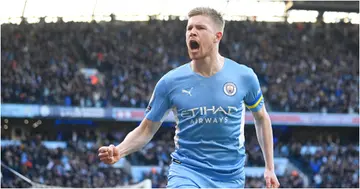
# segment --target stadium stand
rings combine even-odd
[[[147,179],[151,180],[152,187],[166,187],[167,166],[170,162],[170,153],[174,150],[173,135],[173,127],[163,127],[150,143],[141,150],[127,157],[115,166],[110,166],[100,163],[96,155],[98,145],[106,143],[117,143],[122,141],[128,131],[120,129],[99,133],[88,130],[74,132],[71,136],[59,138],[61,131],[54,131],[59,137],[44,139],[45,134],[43,131],[20,138],[17,143],[6,143],[2,142],[1,157],[3,163],[37,183],[47,185],[66,187],[112,187],[135,184]],[[308,187],[359,187],[359,177],[358,162],[359,150],[356,128],[347,129],[339,128],[292,128],[274,127],[275,157],[280,158],[285,156],[304,170],[289,170],[279,177],[283,187],[304,187],[304,177],[299,176],[299,172],[305,172],[309,180]],[[248,167],[260,167],[264,165],[263,158],[257,142],[254,129],[247,127],[245,132],[247,140],[246,147],[248,155],[246,165]],[[2,187],[29,187],[29,184],[7,170],[2,168]],[[264,183],[261,177],[247,176],[247,187],[264,187]],[[137,167],[140,171],[133,173],[129,167]],[[145,166],[149,169],[140,169]],[[73,179],[77,177],[81,179]]]
[[[7,24],[2,25],[2,49],[1,58],[3,63],[2,72],[2,102],[92,107],[107,107],[111,106],[132,107],[146,107],[154,86],[160,77],[171,69],[188,61],[183,32],[186,22],[178,20],[166,21],[153,20],[148,22],[112,23],[47,23],[15,25]],[[341,23],[333,24],[311,24],[303,23],[295,24],[256,22],[244,21],[246,22],[228,22],[221,48],[222,54],[253,68],[259,77],[268,106],[273,111],[301,112],[350,113],[358,112],[359,58],[358,54],[359,38],[358,25]]]

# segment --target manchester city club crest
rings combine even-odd
[[[225,82],[224,88],[224,90],[223,88],[225,94],[229,96],[232,96],[236,94],[237,89],[235,84],[231,82],[227,82],[226,84]]]

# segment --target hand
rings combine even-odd
[[[102,162],[104,162],[106,164],[113,164],[120,160],[120,154],[116,147],[113,145],[109,145],[111,146],[103,146],[99,148],[98,152],[99,152],[98,156]]]
[[[266,188],[279,188],[280,184],[278,180],[274,171],[267,169],[265,169],[264,176],[266,183]]]

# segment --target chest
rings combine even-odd
[[[225,77],[221,79],[198,79],[190,78],[183,81],[179,81],[176,85],[172,86],[172,89],[170,95],[170,103],[179,110],[183,110],[188,109],[206,107],[207,109],[212,108],[221,108],[227,111],[228,107],[241,107],[241,102],[246,94],[246,89],[242,86],[244,86],[241,81],[229,77]]]

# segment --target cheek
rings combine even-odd
[[[203,46],[208,48],[212,46],[213,42],[213,39],[207,36],[205,39],[204,37]]]
[[[213,35],[210,35],[206,33],[204,33],[202,37],[203,40],[204,38],[204,42],[208,45],[209,45],[213,43],[215,38],[214,37]]]

